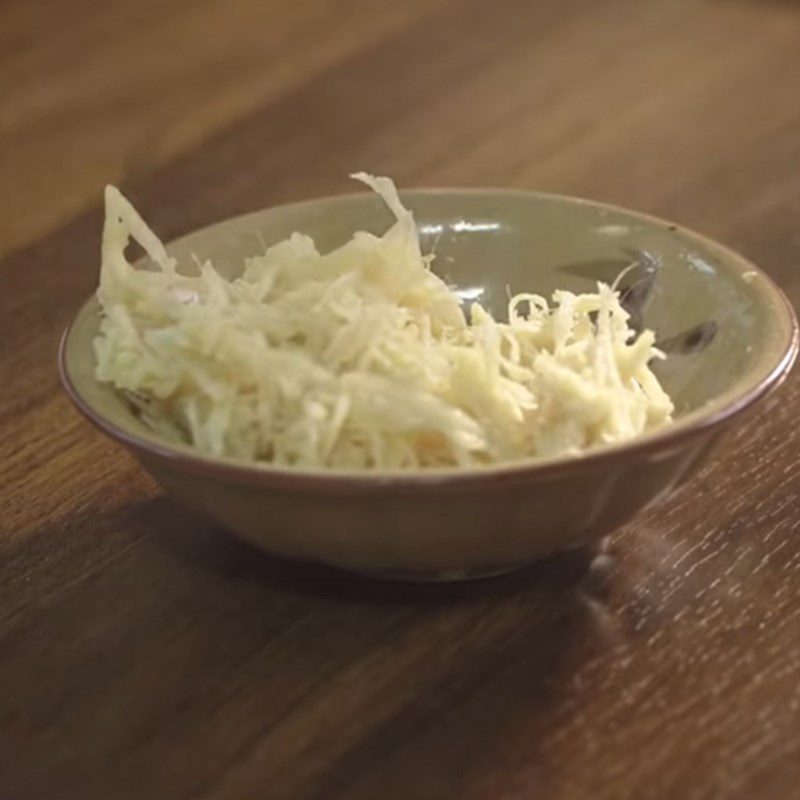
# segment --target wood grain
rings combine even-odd
[[[0,152],[4,153],[0,205],[14,211],[0,219],[0,254],[27,243],[58,222],[96,202],[104,184],[151,172],[176,154],[203,141],[220,128],[321,73],[368,42],[379,45],[383,38],[440,5],[440,0],[414,0],[380,5],[364,0],[295,3],[283,0],[237,0],[234,10],[226,0],[111,2],[64,2],[56,0],[28,3],[9,2],[0,42]]]
[[[550,3],[527,0],[419,0],[398,4],[189,0],[172,3],[6,1],[0,9],[0,211],[3,294],[0,300],[0,797],[17,800],[151,798],[354,800],[462,799],[800,798],[800,374],[739,427],[732,442],[697,481],[620,531],[597,559],[574,553],[501,580],[456,587],[388,587],[329,572],[274,563],[171,505],[127,457],[79,420],[57,388],[54,359],[58,334],[97,278],[100,185],[118,180],[166,238],[241,210],[347,188],[345,175],[358,167],[394,175],[402,184],[512,185],[579,193],[659,213],[723,239],[764,266],[800,305],[800,8],[794,3],[605,0]]]

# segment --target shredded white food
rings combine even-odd
[[[320,255],[312,239],[299,233],[244,261],[241,277],[228,281],[207,261],[191,273],[179,271],[160,241],[116,188],[107,187],[99,298],[104,313],[96,343],[96,378],[125,392],[151,427],[181,436],[206,453],[296,466],[377,470],[443,466],[475,466],[528,457],[575,455],[600,445],[622,441],[670,422],[673,405],[647,364],[660,355],[650,330],[635,336],[615,290],[601,282],[594,293],[554,292],[551,304],[538,294],[524,293],[510,298],[507,322],[498,322],[476,302],[465,316],[456,293],[429,268],[433,256],[423,256],[413,216],[401,203],[392,180],[360,173],[353,176],[379,193],[397,220],[382,237],[361,231],[339,249]],[[124,252],[131,236],[142,246],[153,263],[147,268],[133,268]]]

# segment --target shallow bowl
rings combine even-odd
[[[791,306],[771,280],[743,257],[702,236],[659,219],[599,203],[540,193],[494,190],[429,190],[404,193],[402,198],[414,212],[426,250],[435,247],[434,269],[458,289],[466,304],[476,298],[504,319],[509,292],[532,291],[548,296],[554,289],[592,290],[597,280],[612,281],[628,265],[622,294],[636,324],[654,329],[668,357],[655,368],[676,405],[676,422],[669,427],[577,458],[515,462],[479,469],[373,473],[276,468],[268,464],[205,456],[188,444],[162,438],[144,425],[120,393],[95,381],[92,341],[99,331],[99,304],[90,298],[64,335],[59,356],[63,385],[79,410],[105,433],[126,447],[169,494],[255,545],[282,557],[317,561],[373,575],[418,579],[454,579],[505,572],[557,551],[594,542],[691,477],[708,458],[740,412],[780,384],[798,353],[798,328]],[[323,252],[344,242],[358,229],[382,233],[392,221],[377,196],[363,194],[333,197],[267,209],[216,224],[174,241],[167,249],[183,264],[192,264],[192,254],[212,259],[219,270],[234,273],[241,269],[243,258],[298,231],[312,235]]]

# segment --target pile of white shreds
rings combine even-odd
[[[96,342],[96,378],[126,392],[152,427],[177,434],[208,454],[266,461],[278,465],[373,470],[422,467],[482,465],[525,457],[573,455],[599,445],[621,441],[668,423],[674,406],[647,365],[658,353],[651,330],[635,337],[614,289],[598,283],[597,293],[554,292],[552,305],[536,294],[519,294],[510,299],[507,323],[498,322],[476,302],[465,317],[458,295],[430,270],[431,257],[422,255],[413,215],[403,207],[391,180],[358,174],[388,205],[397,221],[381,238],[363,231],[332,253],[320,254],[311,238],[297,233],[244,262],[241,277],[228,281],[207,261],[191,274],[183,274],[127,200],[114,187],[107,188],[99,298],[104,313]],[[130,236],[140,243],[155,265],[149,269],[134,269],[123,254]]]

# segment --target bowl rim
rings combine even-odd
[[[62,334],[58,350],[58,370],[62,387],[78,410],[91,424],[138,455],[161,460],[180,470],[240,483],[300,489],[310,488],[338,493],[393,489],[456,488],[475,483],[486,484],[523,480],[555,478],[582,468],[602,465],[626,456],[646,456],[672,447],[723,424],[778,387],[788,375],[800,350],[800,328],[794,308],[781,288],[769,275],[741,254],[692,229],[657,216],[609,203],[558,193],[513,188],[423,187],[400,191],[401,198],[419,195],[518,195],[592,207],[625,215],[632,220],[665,227],[674,234],[686,237],[700,245],[715,251],[727,261],[738,265],[742,273],[755,272],[782,310],[788,334],[775,362],[763,376],[722,405],[706,411],[701,407],[669,425],[626,441],[602,446],[580,455],[544,459],[526,458],[469,468],[456,467],[377,471],[275,466],[268,462],[205,455],[188,444],[174,445],[144,438],[120,427],[93,408],[74,383],[67,364],[67,346],[75,325],[88,305],[96,300],[94,292],[81,306]],[[352,192],[330,195],[267,207],[237,215],[192,230],[167,242],[168,247],[191,235],[269,211],[371,197],[370,192]]]

